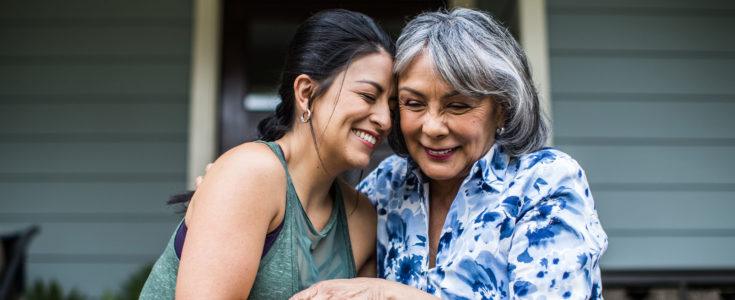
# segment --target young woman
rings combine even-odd
[[[375,276],[374,262],[376,215],[369,202],[350,187],[337,180],[337,175],[349,169],[366,167],[373,151],[391,128],[388,99],[392,88],[392,61],[394,46],[388,35],[366,15],[344,10],[329,10],[314,15],[299,27],[290,45],[279,88],[281,100],[273,116],[262,121],[258,127],[262,141],[243,144],[229,151],[216,160],[190,202],[185,216],[154,267],[141,294],[141,298],[190,299],[219,298],[286,298],[318,281],[362,275]]]

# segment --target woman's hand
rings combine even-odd
[[[409,298],[414,300],[427,299],[438,299],[420,290],[400,283],[378,278],[367,278],[360,277],[351,279],[338,279],[321,281],[289,298],[292,300],[313,299],[321,300],[324,299],[361,299],[365,300],[382,299],[405,299]]]
[[[291,300],[312,299],[389,299],[382,292],[380,287],[385,280],[373,278],[356,278],[352,279],[336,279],[323,281],[319,282],[304,290],[296,294],[290,298]]]
[[[204,174],[201,176],[197,176],[195,180],[195,190],[198,189],[202,182],[203,182],[204,176],[206,176],[206,174],[210,169],[212,167],[212,163],[210,163],[206,165]]]

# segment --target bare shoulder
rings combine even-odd
[[[285,176],[281,162],[275,154],[266,144],[254,142],[250,142],[242,144],[231,149],[226,152],[216,160],[213,167],[219,164],[228,167],[241,167],[246,166],[249,168],[235,168],[246,173],[251,173],[254,171],[269,173],[280,174]]]
[[[233,210],[232,212],[254,209],[265,212],[270,215],[278,210],[281,200],[285,195],[286,175],[278,158],[266,145],[259,143],[245,143],[226,152],[215,161],[195,193],[192,202],[198,211],[206,207],[210,209]],[[187,223],[190,215],[187,211]]]
[[[177,275],[176,292],[177,298],[211,298],[212,294],[221,295],[215,298],[246,298],[256,275],[266,235],[278,220],[284,209],[284,203],[286,176],[279,160],[266,145],[255,143],[247,143],[230,150],[216,160],[197,189],[192,199],[195,208],[187,210],[186,220],[188,228]]]
[[[225,185],[231,186],[233,190],[245,192],[249,194],[257,194],[270,195],[270,193],[283,190],[286,183],[286,174],[280,161],[273,151],[266,145],[261,143],[252,142],[242,144],[226,152],[214,162],[209,172],[213,178],[205,178],[205,181],[211,181],[218,186]]]

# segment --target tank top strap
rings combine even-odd
[[[268,146],[274,153],[277,156],[283,167],[286,175],[287,183],[289,189],[292,189],[293,185],[293,184],[288,168],[287,163],[285,159],[285,156],[281,148],[277,143],[273,142],[265,141],[261,140],[257,140],[256,142],[264,144]]]

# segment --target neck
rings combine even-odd
[[[304,208],[308,210],[313,207],[321,207],[324,205],[331,205],[327,196],[332,185],[338,173],[330,170],[334,170],[328,165],[326,170],[319,158],[310,132],[297,132],[293,131],[288,133],[280,139],[276,141],[282,148],[294,186]]]
[[[459,177],[446,180],[439,180],[429,179],[429,183],[430,199],[433,204],[437,204],[448,208],[451,204],[455,198],[464,179],[464,176],[457,176]]]
[[[466,177],[468,176],[471,169],[474,164],[470,164],[454,178],[443,180],[436,180],[429,177],[430,189],[430,199],[434,205],[435,204],[446,205],[446,208],[450,206],[457,194],[461,185]],[[484,157],[492,147],[493,143],[490,143],[482,153]],[[478,158],[482,160],[482,157]]]

